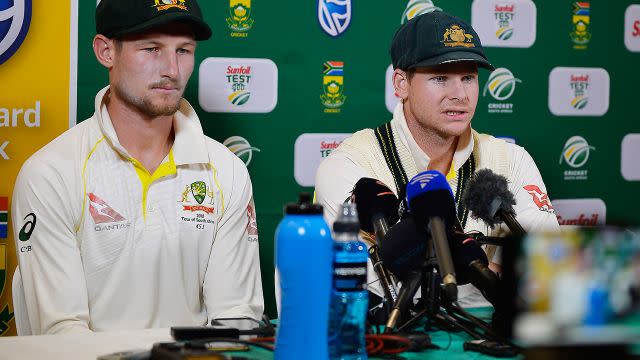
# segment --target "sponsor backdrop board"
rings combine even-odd
[[[388,50],[390,41],[399,24],[421,12],[441,8],[476,25],[496,72],[480,71],[480,97],[473,125],[479,131],[509,138],[528,149],[543,175],[550,199],[563,199],[557,211],[565,224],[640,224],[640,215],[625,202],[640,197],[640,159],[637,152],[640,127],[632,108],[640,75],[633,67],[640,62],[640,1],[580,2],[564,0],[549,2],[525,0],[500,1],[486,0],[445,1],[413,0],[386,2],[309,0],[284,5],[260,0],[200,1],[204,13],[213,30],[213,38],[199,45],[196,55],[197,65],[185,96],[197,110],[207,134],[232,148],[247,164],[253,181],[261,246],[263,281],[268,314],[275,317],[273,289],[273,236],[285,202],[295,201],[299,191],[312,191],[313,172],[318,160],[333,150],[343,135],[363,128],[377,126],[391,119],[394,91],[386,86],[390,61]],[[0,148],[11,160],[0,158],[3,170],[10,170],[9,185],[3,180],[0,197],[10,197],[15,171],[27,155],[19,146],[26,146],[32,152],[51,137],[49,131],[61,132],[67,125],[55,123],[54,118],[67,118],[68,57],[59,55],[66,51],[66,3],[48,3],[35,6],[29,34],[21,48],[0,66],[0,108],[16,114],[13,109],[23,109],[16,124],[0,131]],[[94,94],[107,83],[107,73],[95,60],[91,48],[95,2],[89,1],[78,4],[78,51],[77,118],[81,121],[92,114]],[[9,244],[7,261],[0,262],[9,273],[16,267],[12,242],[0,238],[0,245]],[[45,29],[55,41],[44,42],[39,36]],[[58,54],[46,57],[47,64],[32,59],[43,54]],[[5,284],[0,306],[7,303],[8,288]],[[0,34],[8,33],[6,23],[0,20]],[[31,126],[39,113],[40,127]]]
[[[23,224],[12,224],[10,220],[11,214],[11,199],[15,180],[22,164],[30,155],[67,129],[70,123],[75,123],[76,104],[74,90],[75,63],[75,38],[71,13],[75,2],[67,0],[51,2],[24,0],[0,1],[0,288],[0,335],[15,335],[11,287],[14,271],[17,263],[16,252],[28,250],[23,246],[16,246],[13,239],[14,232],[19,231]]]

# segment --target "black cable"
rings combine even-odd
[[[257,342],[250,341],[237,339],[233,338],[211,338],[209,339],[201,339],[185,342],[186,346],[194,348],[200,348],[207,349],[207,343],[223,342],[227,342],[236,343],[259,347],[271,351],[275,351],[273,346]]]

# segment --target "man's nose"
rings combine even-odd
[[[161,75],[171,78],[175,78],[179,75],[178,56],[179,55],[174,52],[166,52],[163,56],[162,66],[161,71]]]
[[[449,98],[453,100],[453,99],[462,100],[466,100],[468,96],[467,95],[466,89],[462,80],[460,79],[456,79],[456,80],[451,82],[450,90],[449,94]]]

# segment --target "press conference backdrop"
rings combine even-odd
[[[473,125],[478,131],[504,137],[525,147],[536,161],[561,224],[640,224],[640,213],[633,208],[640,195],[640,126],[634,107],[640,75],[635,69],[640,62],[640,3],[627,0],[578,2],[573,1],[417,0],[373,1],[341,0],[310,0],[290,2],[239,0],[199,1],[214,37],[199,44],[196,54],[197,65],[185,95],[198,112],[206,134],[230,147],[247,164],[253,181],[261,243],[263,283],[268,314],[275,316],[273,289],[273,236],[285,202],[294,201],[299,191],[312,191],[316,166],[351,133],[364,127],[375,127],[389,120],[396,101],[390,82],[391,70],[388,49],[395,30],[412,16],[439,8],[473,23],[496,70],[492,73],[480,70],[480,97]],[[68,114],[79,121],[92,115],[94,95],[107,83],[107,71],[96,62],[91,46],[94,29],[95,1],[81,1],[77,14],[77,113]],[[10,133],[21,136],[19,143],[32,139],[36,131],[20,122],[16,130],[9,120],[11,108],[35,109],[34,100],[48,86],[65,85],[63,81],[34,81],[6,90],[7,66],[15,66],[28,50],[19,49],[7,63],[2,62],[9,52],[0,45],[0,128],[0,150],[7,151],[14,144],[3,145]],[[45,76],[58,76],[65,67],[64,61],[46,67],[41,59],[54,62],[61,51],[40,54],[32,69],[46,69]],[[9,197],[17,168],[23,159],[1,157],[2,170],[10,169],[9,188],[2,187],[0,197]],[[0,267],[12,275],[15,261],[12,239],[0,239],[10,257]],[[531,187],[532,200],[544,211],[550,211],[545,193]],[[13,2],[0,0],[0,39],[7,34],[3,11]],[[180,0],[147,0],[150,6],[181,6]],[[0,305],[9,302],[8,275]],[[32,29],[53,20],[33,17]],[[22,92],[22,100],[14,102],[8,93]],[[57,23],[46,27],[53,32],[66,30]],[[454,40],[462,34],[452,30],[445,40]],[[74,103],[74,99],[60,99],[60,104]],[[42,144],[30,144],[32,153]],[[58,36],[52,35],[52,43],[58,45]],[[0,207],[0,231],[4,215]],[[68,115],[60,110],[55,116]],[[53,118],[53,109],[46,111]]]

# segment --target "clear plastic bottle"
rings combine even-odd
[[[326,360],[328,356],[328,324],[332,269],[332,243],[330,229],[323,219],[321,206],[310,202],[310,194],[302,193],[298,204],[288,204],[285,209],[285,216],[277,227],[275,236],[276,244],[275,258],[277,270],[280,276],[281,301],[279,325],[277,329],[276,347],[274,356],[276,360]]]
[[[359,225],[355,204],[343,204],[338,217],[333,225],[334,235],[334,264],[331,302],[329,316],[329,351],[330,359],[359,360],[367,359],[365,336],[365,327],[368,302],[368,294],[366,288],[368,252],[366,246],[358,237]]]

